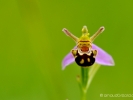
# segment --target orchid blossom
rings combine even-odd
[[[96,61],[95,61],[97,64],[109,66],[114,66],[114,62],[112,57],[110,56],[112,55],[110,55],[102,49],[96,45],[94,44],[92,44],[92,49],[94,49],[98,51],[98,53],[96,57]],[[75,61],[75,59],[70,51],[64,58],[62,62],[62,69],[65,69],[66,67],[67,66]],[[80,39],[74,35],[65,28],[64,27],[62,31],[66,34],[66,35],[70,37],[77,43],[77,41]],[[91,38],[90,36],[91,42],[93,42],[96,37],[101,33],[104,31],[104,27],[100,27],[100,28]],[[82,30],[82,32],[86,30],[88,31],[86,26],[84,26]],[[75,46],[74,49],[78,47],[76,46]]]
[[[79,54],[82,54],[79,56],[85,55],[87,50],[87,55],[91,50],[93,54],[93,51],[95,51],[95,55],[91,57],[95,58],[95,62],[91,67],[87,66],[81,66],[81,76],[78,75],[77,78],[77,80],[79,84],[81,92],[81,100],[86,100],[86,97],[87,91],[94,76],[98,69],[99,69],[100,65],[110,66],[114,66],[114,61],[111,55],[110,55],[99,47],[94,44],[92,44],[92,43],[99,34],[103,32],[105,28],[104,27],[100,27],[98,31],[93,35],[89,38],[88,35],[89,35],[88,30],[86,26],[85,25],[82,29],[82,31],[83,35],[79,38],[77,37],[71,33],[65,28],[62,30],[65,34],[73,39],[76,43],[76,45],[72,51],[68,53],[65,57],[62,62],[62,69],[63,69],[67,68],[65,67],[72,63],[76,61],[76,56],[74,56],[74,52],[73,52],[75,49],[76,53],[78,52]],[[80,47],[79,43],[82,39],[85,43],[87,39],[88,40],[90,40],[86,42],[90,42],[86,45],[86,47],[82,48],[84,46]],[[77,50],[81,49],[80,51],[82,51],[79,53],[80,52]],[[88,48],[85,48],[87,47],[88,45]],[[83,50],[84,50],[83,53],[82,50]],[[84,43],[83,45],[85,45]],[[90,56],[89,54],[88,56]]]

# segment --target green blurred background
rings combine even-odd
[[[116,65],[112,67],[101,66],[101,67],[94,78],[88,91],[87,96],[88,100],[133,100],[133,98],[103,98],[99,96],[101,93],[110,94],[120,93],[125,94],[133,94],[133,64],[132,66],[133,58],[132,48],[133,40],[133,0],[78,0],[22,0],[0,0],[0,100],[67,100],[80,100],[80,93],[78,85],[76,79],[76,75],[80,74],[80,68],[75,63],[70,65],[63,72],[61,69],[61,62],[64,56],[73,48],[75,44],[72,39],[66,36],[62,31],[64,27],[68,29],[77,36],[81,36],[81,30],[83,25],[87,25],[90,33],[94,34],[100,26],[105,26],[106,30],[93,42],[113,56]]]

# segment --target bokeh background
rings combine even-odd
[[[100,93],[107,94],[133,94],[133,55],[132,51],[133,39],[133,0],[66,0],[4,0],[0,0],[0,100],[67,100],[80,100],[80,93],[77,81],[76,80],[76,75],[80,74],[80,68],[74,63],[69,66],[63,71],[61,67],[61,62],[64,56],[73,48],[75,44],[73,40],[66,36],[62,31],[64,27],[68,29],[77,36],[81,36],[81,30],[83,25],[88,25],[89,33],[94,34],[100,26],[105,26],[106,30],[93,42],[112,55],[115,61],[115,66],[113,67],[101,66],[94,78],[88,91],[87,96],[88,100],[132,100],[133,98],[113,98],[109,97],[105,98],[100,97]]]

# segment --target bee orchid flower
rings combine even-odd
[[[114,64],[113,58],[106,52],[99,47],[92,43],[99,34],[103,32],[105,28],[104,27],[100,27],[98,31],[93,35],[90,38],[89,35],[88,30],[86,26],[83,26],[82,31],[82,36],[79,38],[74,35],[71,33],[65,28],[62,30],[66,35],[70,37],[76,42],[76,46],[71,50],[71,52],[66,55],[62,62],[62,69],[63,69],[67,68],[65,67],[74,62],[78,63],[76,64],[80,66],[81,66],[81,75],[76,77],[79,84],[81,92],[81,100],[86,100],[86,94],[91,82],[93,78],[100,66],[100,65],[113,66]],[[89,66],[92,66],[90,69]]]
[[[104,31],[105,28],[104,27],[100,27],[98,31],[93,35],[89,38],[88,37],[89,33],[88,34],[88,30],[86,26],[83,26],[82,31],[83,35],[84,35],[86,34],[88,39],[89,39],[90,41],[90,45],[91,43],[90,48],[93,50],[97,50],[97,54],[95,58],[95,63],[99,64],[100,65],[110,66],[114,66],[114,61],[112,57],[110,56],[112,55],[110,55],[102,49],[96,45],[92,43],[97,36]],[[64,70],[66,67],[67,66],[72,63],[75,62],[75,57],[73,55],[72,51],[68,53],[64,58],[62,62],[62,69]],[[78,47],[79,49],[78,44],[82,37],[83,40],[84,37],[82,36],[79,38],[74,35],[65,28],[64,27],[62,31],[65,33],[65,34],[73,39],[76,43],[77,44],[74,48],[74,49],[78,49]],[[85,47],[84,50],[86,49]]]

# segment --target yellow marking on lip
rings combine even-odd
[[[88,58],[87,61],[90,62],[90,58]]]
[[[84,63],[84,59],[81,59],[80,64],[83,64]]]
[[[78,51],[74,49],[71,51],[74,57],[76,57],[77,52]]]
[[[94,54],[93,58],[95,58],[97,54],[97,50],[93,50],[93,54]]]

